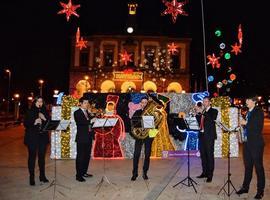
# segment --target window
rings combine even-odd
[[[180,53],[178,53],[180,52],[176,53],[173,55],[171,55],[171,68],[174,70],[180,70],[180,64],[181,62],[180,57]]]
[[[89,64],[89,50],[81,50],[80,53],[80,66],[88,66]]]
[[[114,53],[113,49],[106,49],[104,52],[104,65],[105,67],[109,67],[113,66],[114,58]]]
[[[149,68],[153,68],[153,64],[155,63],[155,55],[156,47],[154,46],[146,46],[145,49],[145,66],[149,66]]]

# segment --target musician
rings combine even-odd
[[[263,161],[264,141],[262,133],[264,121],[264,115],[263,111],[260,107],[256,106],[258,100],[256,96],[251,96],[246,99],[246,104],[249,110],[247,114],[246,119],[241,120],[241,125],[244,126],[244,135],[245,139],[243,145],[243,156],[245,169],[245,173],[243,182],[242,186],[240,190],[236,192],[239,196],[244,193],[248,193],[250,184],[252,177],[253,168],[255,165],[255,169],[257,176],[257,193],[254,199],[260,199],[264,196],[265,180],[265,174],[263,165]]]
[[[202,167],[202,171],[201,175],[197,176],[197,178],[207,178],[206,182],[212,182],[212,180],[214,169],[214,147],[215,139],[217,139],[216,128],[214,119],[215,121],[216,119],[219,111],[211,107],[210,97],[206,96],[203,100],[202,106],[197,106],[197,113],[198,113],[196,117],[199,122],[200,127],[199,140],[199,148],[201,160]]]
[[[94,132],[92,128],[91,119],[95,116],[88,112],[89,104],[88,99],[87,99],[83,97],[79,99],[80,107],[79,109],[74,112],[74,118],[76,123],[77,129],[77,133],[75,141],[77,144],[76,168],[76,180],[80,182],[84,182],[85,180],[84,178],[92,177],[93,175],[92,174],[88,174],[88,169],[89,163],[91,156],[92,142],[94,138]]]
[[[40,182],[45,182],[43,183],[49,182],[45,175],[45,158],[47,145],[49,144],[49,136],[47,131],[41,130],[44,128],[46,121],[50,118],[46,110],[43,99],[40,95],[34,99],[31,108],[27,112],[24,118],[24,124],[25,130],[24,143],[28,149],[28,170],[30,175],[29,180],[31,186],[35,185],[35,165],[36,157],[38,154],[39,176]]]
[[[135,144],[133,162],[133,169],[132,174],[131,181],[135,181],[138,176],[138,168],[139,160],[141,152],[142,147],[143,143],[145,146],[145,156],[143,168],[143,179],[146,180],[148,179],[147,173],[149,168],[150,160],[151,150],[153,139],[148,136],[144,139],[135,139]],[[148,98],[145,96],[143,97],[142,97],[140,102],[141,108],[141,109],[135,111],[135,112],[131,118],[143,116],[142,115],[142,114],[148,102]]]

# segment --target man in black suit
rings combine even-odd
[[[219,111],[211,107],[210,97],[206,96],[208,97],[204,97],[203,102],[202,110],[201,111],[201,115],[198,117],[197,115],[197,120],[199,119],[200,130],[199,139],[199,147],[202,166],[202,174],[196,177],[199,178],[207,178],[206,182],[212,182],[212,180],[214,169],[214,149],[215,139],[217,139],[216,129],[215,122],[216,119]]]
[[[89,105],[88,99],[87,99],[83,97],[79,99],[80,107],[80,108],[74,112],[74,118],[76,123],[77,129],[77,133],[75,141],[76,141],[77,145],[76,167],[76,180],[80,182],[84,182],[86,180],[82,177],[92,177],[93,175],[87,173],[90,159],[91,156],[92,142],[94,136],[94,132],[91,126],[91,119],[94,117],[90,115],[88,111]]]
[[[133,162],[133,168],[131,180],[134,181],[135,181],[138,176],[138,165],[142,147],[143,143],[145,146],[145,156],[143,168],[143,179],[146,180],[148,179],[147,172],[149,168],[151,152],[152,143],[154,138],[150,138],[148,135],[147,138],[143,139],[135,139],[135,144]],[[148,98],[146,97],[142,97],[141,102],[140,100],[141,109],[137,110],[133,115],[132,118],[141,117],[144,109],[146,106],[148,102]]]
[[[257,193],[254,199],[260,199],[264,196],[265,180],[265,174],[263,165],[263,161],[264,141],[262,133],[264,122],[264,115],[263,111],[260,107],[256,106],[258,100],[256,96],[247,97],[246,104],[249,110],[247,114],[246,119],[241,120],[241,125],[244,126],[244,133],[245,141],[243,144],[243,155],[245,170],[245,174],[242,186],[240,190],[236,192],[239,196],[244,193],[248,193],[249,187],[252,177],[253,168],[255,165],[255,169],[257,176]]]

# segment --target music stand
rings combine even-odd
[[[228,132],[229,137],[228,148],[228,156],[227,154],[228,160],[228,167],[227,176],[227,180],[219,191],[218,194],[219,195],[222,190],[225,192],[228,197],[230,197],[232,193],[237,191],[230,178],[231,177],[230,166],[230,137],[231,133],[236,132],[237,132],[238,127],[234,128],[236,129],[231,129],[226,126],[226,125],[221,122],[217,121],[215,121],[215,122],[219,127],[227,132]],[[228,190],[227,192],[225,188],[227,184],[228,188]],[[231,192],[230,190],[230,186],[232,186],[233,190]]]
[[[196,193],[198,193],[197,192],[196,188],[194,184],[198,185],[197,184],[197,182],[193,180],[190,176],[190,152],[189,141],[187,141],[187,145],[188,157],[187,161],[188,167],[188,173],[187,177],[182,180],[173,186],[174,187],[175,187],[180,184],[184,185],[188,187],[191,187],[191,185]],[[189,123],[184,118],[179,118],[180,122],[179,125],[180,127],[177,126],[177,129],[181,132],[186,132],[187,134],[187,139],[185,140],[188,140],[188,131],[192,129],[189,128]],[[185,183],[187,180],[187,184]]]
[[[43,129],[43,131],[61,131],[66,130],[70,123],[70,120],[48,120],[48,121],[45,125]],[[45,188],[39,191],[41,192],[53,186],[54,186],[53,198],[54,200],[56,188],[57,185],[66,189],[67,189],[71,190],[72,189],[61,184],[57,183],[57,175],[56,177],[57,172],[56,161],[56,156],[54,159],[54,178],[50,185]],[[54,155],[56,155],[56,134],[54,134],[54,152],[55,150]],[[65,196],[63,193],[59,192],[61,194],[64,196]]]
[[[104,132],[104,128],[107,127],[114,127],[116,124],[118,120],[118,118],[96,118],[95,122],[94,123],[92,128],[102,128],[102,133]],[[104,138],[104,134],[102,134],[102,145],[103,163],[103,175],[100,181],[97,185],[98,189],[95,194],[95,196],[96,196],[100,189],[103,183],[106,182],[110,185],[115,184],[113,185],[117,185],[115,183],[111,183],[105,173],[105,156],[104,151],[105,145]],[[115,190],[115,187],[114,188]]]

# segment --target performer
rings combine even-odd
[[[199,137],[199,148],[202,166],[202,174],[196,177],[199,178],[207,178],[206,182],[212,182],[212,180],[214,169],[214,147],[215,139],[217,139],[216,128],[214,119],[215,121],[216,119],[219,111],[211,107],[210,98],[209,96],[203,98],[203,105],[201,108],[197,106],[198,114],[200,116],[196,116],[197,120],[199,119],[200,130]],[[200,111],[201,109],[201,113],[200,115]]]
[[[111,118],[118,119],[114,127],[96,128],[95,129],[96,136],[94,148],[94,157],[103,157],[103,153],[104,153],[104,157],[122,158],[123,157],[123,153],[121,149],[120,142],[121,139],[122,141],[125,137],[125,128],[124,123],[121,117],[117,114],[116,107],[118,103],[119,97],[120,96],[114,95],[108,95],[106,101],[107,99],[106,110],[105,108],[105,113],[102,118]],[[104,141],[104,148],[103,145],[103,139]]]
[[[76,123],[77,129],[77,133],[75,141],[77,144],[76,168],[76,180],[80,182],[84,182],[85,180],[84,178],[91,177],[94,175],[87,173],[90,159],[91,157],[92,141],[94,138],[94,132],[92,128],[91,120],[94,116],[89,114],[88,110],[89,106],[89,104],[88,99],[87,99],[83,97],[79,99],[80,107],[79,109],[74,112],[74,118]]]
[[[139,160],[141,152],[142,146],[144,143],[145,147],[145,156],[143,168],[143,179],[146,180],[148,179],[147,173],[149,168],[151,151],[152,141],[153,143],[153,138],[150,138],[148,135],[147,138],[143,139],[135,139],[135,144],[133,162],[133,169],[132,174],[131,181],[135,181],[138,176],[138,168]],[[147,96],[143,96],[140,102],[141,107],[142,108],[138,110],[133,114],[132,118],[142,116],[142,114],[148,102],[148,100]]]
[[[264,196],[265,180],[265,174],[263,165],[263,161],[264,141],[262,133],[264,122],[264,115],[263,111],[260,107],[256,106],[258,100],[256,96],[251,96],[246,99],[246,104],[249,110],[247,114],[246,119],[241,121],[241,123],[244,127],[244,137],[245,139],[243,145],[243,155],[245,170],[245,174],[242,186],[240,190],[236,192],[239,196],[244,193],[248,193],[250,184],[252,177],[253,167],[255,166],[257,177],[257,193],[254,199],[260,199]]]
[[[36,156],[38,153],[38,162],[40,174],[39,176],[40,182],[45,182],[43,183],[49,182],[45,175],[45,161],[46,149],[49,142],[49,136],[47,131],[43,131],[44,126],[46,122],[49,118],[49,116],[46,110],[43,99],[40,95],[34,99],[31,108],[27,112],[24,119],[25,134],[24,139],[24,143],[28,149],[28,168],[30,176],[30,185],[35,185],[35,166]]]

